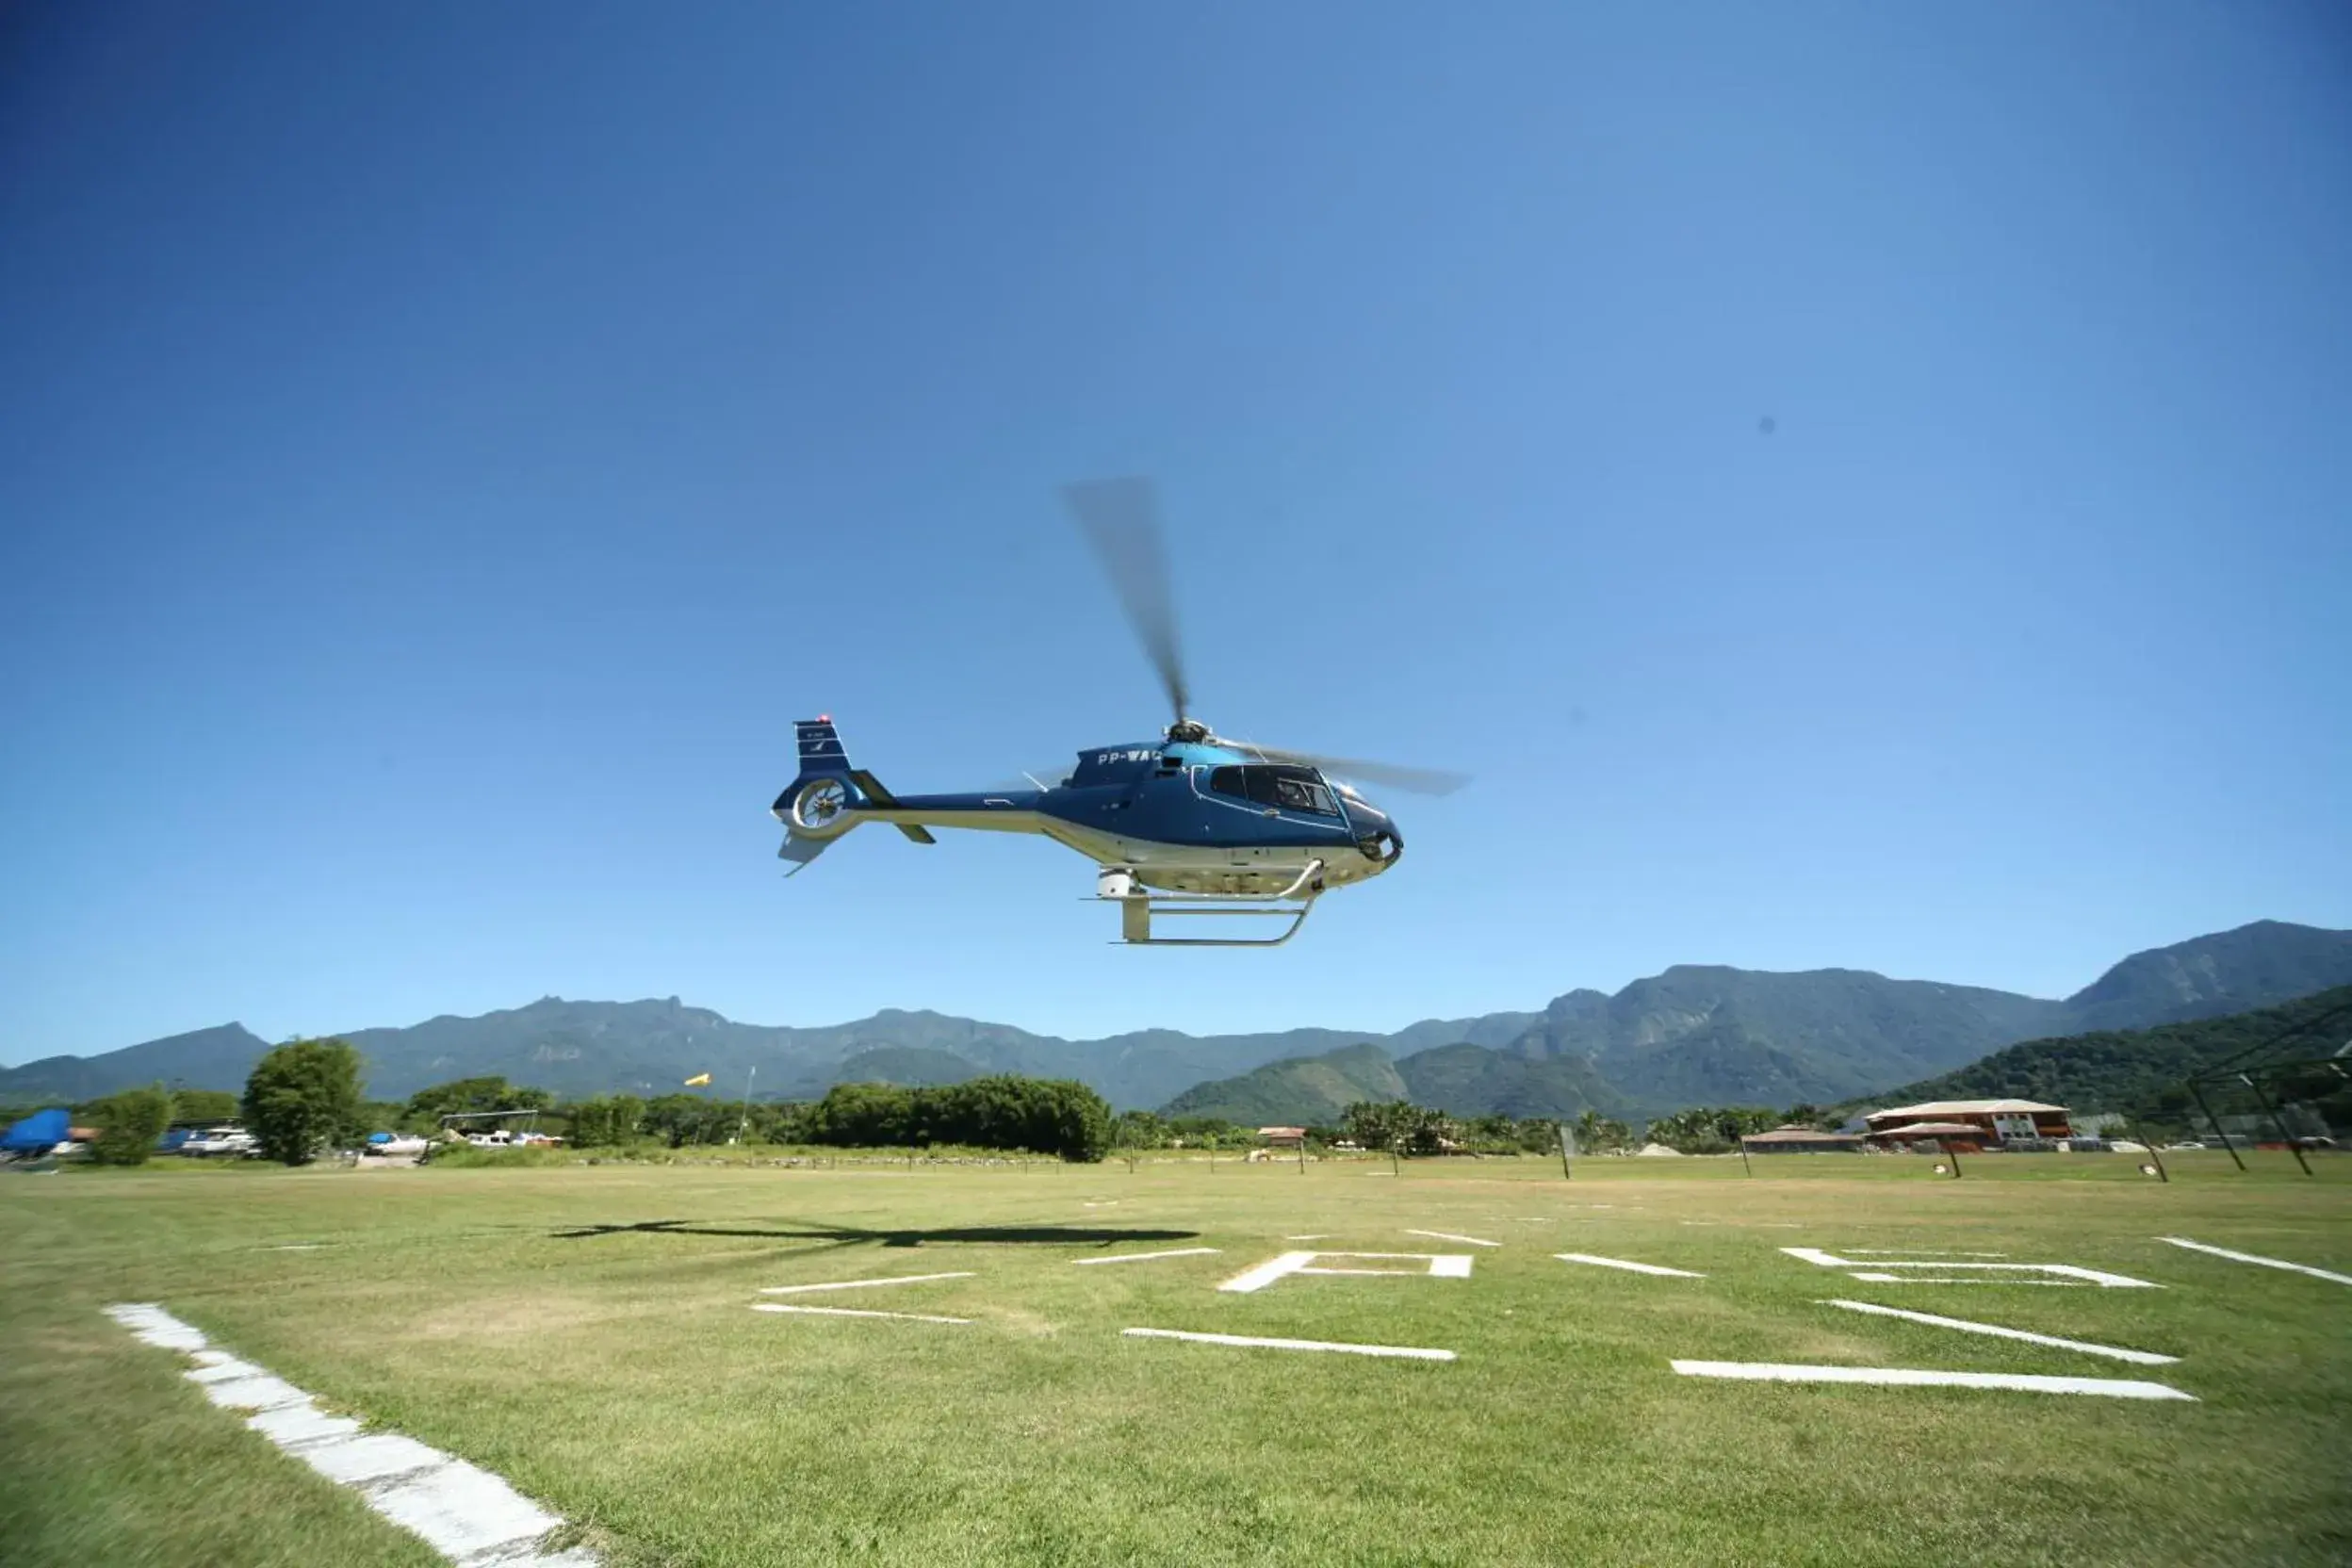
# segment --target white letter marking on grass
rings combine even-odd
[[[760,1294],[792,1294],[873,1287],[974,1277],[970,1271],[914,1276],[890,1277],[845,1282],[814,1283],[761,1288]]]
[[[1473,1236],[1421,1230],[1407,1229],[1404,1233],[1433,1239],[1439,1239],[1491,1248],[1499,1247],[1501,1243]]]
[[[1351,1353],[1367,1356],[1451,1362],[1456,1359],[1455,1352],[1445,1349],[1246,1336],[1146,1328],[1129,1328],[1122,1331],[1123,1337],[1161,1338],[1233,1347]]]
[[[959,1325],[968,1325],[972,1320],[956,1317],[867,1310],[834,1308],[779,1303],[755,1303],[751,1310],[774,1314],[789,1314],[904,1320]]]
[[[1555,1254],[1560,1261],[1618,1269],[1652,1275],[1689,1278],[1706,1278],[1703,1274],[1663,1266],[1580,1253]]]
[[[1220,1250],[1208,1247],[1198,1247],[1129,1254],[1109,1255],[1072,1260],[1078,1266],[1093,1266],[1217,1253]]]
[[[1226,1292],[1249,1293],[1258,1291],[1292,1274],[1399,1277],[1469,1278],[1472,1270],[1473,1254],[1415,1254],[1375,1252],[1329,1252],[1313,1250],[1286,1252],[1221,1282],[1217,1288]],[[1427,1262],[1426,1269],[1329,1267],[1313,1266],[1315,1260],[1321,1257],[1370,1260]]]
[[[2244,1263],[2295,1272],[2343,1284],[2352,1285],[2352,1277],[2311,1266],[2229,1250],[2178,1237],[2166,1236],[2158,1239],[2181,1248]]]
[[[2137,1380],[1935,1370],[1674,1360],[1672,1368],[1681,1375],[1731,1380],[1914,1386],[1944,1386],[2102,1396],[2149,1400],[2195,1400],[2195,1396],[2165,1385]]]
[[[1910,1262],[1878,1258],[1867,1264],[1813,1248],[1781,1247],[1783,1253],[1818,1266],[1830,1268],[1918,1269],[1946,1271],[1968,1270],[2011,1275],[2033,1274],[2055,1276],[2109,1288],[2164,1288],[2153,1283],[2125,1276],[2065,1264],[1980,1263],[1937,1260]],[[1876,1279],[1881,1276],[1854,1276]]]
[[[319,1413],[310,1396],[247,1362],[209,1349],[204,1333],[152,1304],[118,1304],[104,1311],[148,1345],[183,1351],[201,1364],[188,1375],[216,1406],[251,1413],[246,1424],[333,1482],[355,1488],[373,1511],[417,1536],[465,1568],[596,1568],[596,1558],[583,1548],[546,1555],[535,1544],[564,1522],[515,1493],[502,1478],[411,1439],[391,1433],[362,1434],[358,1422]]]
[[[1835,1298],[1822,1303],[1850,1311],[1894,1317],[1931,1326],[2051,1347],[2141,1364],[2157,1365],[2178,1363],[2177,1357],[2040,1334],[2006,1327],[1984,1324],[1870,1303]]]

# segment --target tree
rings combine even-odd
[[[90,1150],[91,1159],[104,1164],[128,1166],[144,1164],[171,1121],[172,1100],[159,1086],[122,1091],[86,1107],[84,1113],[98,1130]]]
[[[233,1120],[238,1114],[238,1099],[235,1093],[223,1090],[183,1088],[172,1091],[170,1097],[170,1114],[172,1121],[182,1124],[198,1122],[221,1123]]]
[[[1775,1113],[1764,1107],[1690,1107],[1650,1122],[1646,1133],[1650,1139],[1687,1153],[1720,1153],[1735,1149],[1742,1135],[1768,1130],[1775,1123]]]
[[[1155,1113],[1148,1110],[1133,1110],[1119,1113],[1113,1119],[1111,1145],[1133,1172],[1142,1151],[1166,1147],[1169,1136],[1166,1124]]]
[[[1572,1128],[1577,1150],[1588,1154],[1629,1148],[1632,1144],[1631,1129],[1626,1123],[1601,1116],[1596,1110],[1589,1108],[1580,1114]]]
[[[453,1114],[549,1109],[555,1098],[547,1090],[511,1084],[501,1075],[487,1075],[452,1081],[420,1089],[408,1100],[403,1119],[421,1131],[438,1126],[441,1118]]]
[[[732,1126],[733,1106],[723,1106],[705,1097],[674,1091],[645,1102],[639,1119],[640,1127],[673,1149],[717,1140],[718,1129],[722,1119]]]
[[[265,1156],[291,1166],[308,1163],[325,1149],[362,1135],[359,1054],[340,1039],[297,1039],[271,1049],[255,1066],[246,1084],[242,1103],[244,1120]]]
[[[574,1147],[609,1147],[624,1145],[636,1138],[646,1105],[637,1097],[624,1094],[580,1102],[565,1108],[570,1123],[568,1135]]]

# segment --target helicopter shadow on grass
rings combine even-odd
[[[1106,1247],[1126,1243],[1187,1241],[1200,1233],[1184,1230],[1133,1228],[1119,1229],[1052,1225],[881,1229],[825,1225],[797,1226],[700,1222],[674,1219],[580,1226],[551,1233],[558,1239],[580,1239],[629,1233],[749,1238],[822,1244],[813,1250],[871,1245],[905,1249],[935,1245],[984,1245],[1028,1244]]]

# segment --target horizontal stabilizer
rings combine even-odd
[[[858,769],[851,772],[849,776],[870,804],[877,807],[891,808],[899,805],[897,800],[868,770]],[[936,844],[936,839],[924,826],[913,824],[897,824],[899,830],[909,840],[922,844]]]

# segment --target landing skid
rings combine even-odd
[[[1098,875],[1097,900],[1119,903],[1121,909],[1121,939],[1128,944],[1266,947],[1281,945],[1296,935],[1321,892],[1324,861],[1313,860],[1285,890],[1274,894],[1201,894],[1156,891],[1140,886],[1127,868],[1106,867]],[[1279,936],[1258,939],[1175,938],[1152,935],[1152,915],[1288,917],[1290,923]]]

